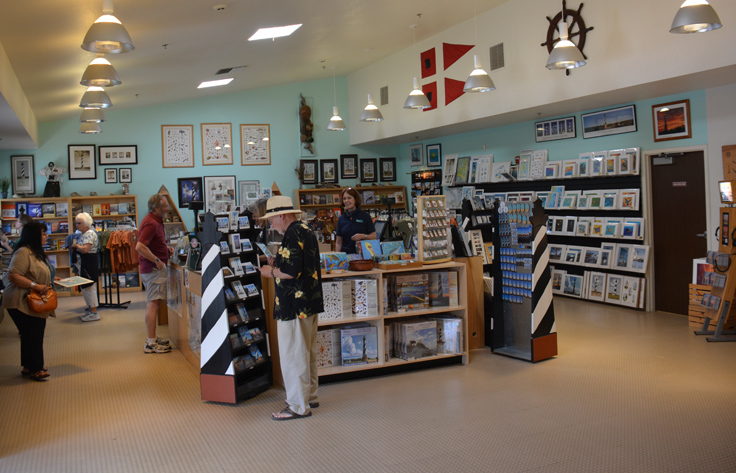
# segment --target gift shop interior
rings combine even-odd
[[[722,0],[579,2],[574,0],[340,1],[69,0],[64,2],[7,2],[0,17],[0,188],[3,308],[0,318],[0,472],[461,471],[548,472],[733,471],[736,460],[736,373],[736,205],[736,2]],[[49,318],[21,311],[36,286],[27,262],[44,254],[59,302]],[[298,343],[317,367],[319,402],[311,394],[304,411],[294,410],[291,369]],[[292,275],[284,268],[306,268],[313,253],[318,291],[305,295],[323,310],[284,315],[302,299],[303,273]],[[314,319],[315,341],[287,343],[286,328],[303,324]],[[43,252],[33,248],[29,217],[44,229]],[[169,260],[152,250],[157,238],[172,251]],[[20,320],[46,324],[31,336]],[[40,350],[44,369],[28,371]],[[319,246],[319,260],[305,243]],[[291,216],[306,226],[288,226]]]

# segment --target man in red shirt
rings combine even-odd
[[[144,353],[166,353],[172,350],[168,339],[156,338],[156,325],[160,304],[164,304],[167,297],[167,262],[172,252],[171,248],[166,243],[163,219],[170,210],[168,200],[160,194],[155,194],[148,199],[148,213],[141,223],[136,248],[139,255],[139,264],[142,282],[145,286],[147,301],[145,320],[147,329],[147,337],[144,347]]]

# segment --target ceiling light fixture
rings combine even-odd
[[[563,14],[563,18],[558,25],[559,31],[559,39],[554,45],[547,62],[546,67],[551,70],[558,69],[572,69],[584,66],[586,61],[581,52],[574,43],[568,39],[568,27]]]
[[[221,86],[227,85],[228,84],[234,80],[234,78],[227,78],[225,79],[216,80],[208,81],[204,81],[200,83],[197,87],[198,89],[205,88]]]
[[[82,96],[79,106],[83,108],[108,108],[112,106],[112,103],[109,97],[102,87],[95,86],[87,87],[87,91]]]
[[[90,123],[84,122],[80,124],[80,133],[87,134],[99,134],[102,130],[100,125],[96,123]]]
[[[86,86],[90,86],[109,87],[121,84],[121,81],[116,70],[115,69],[108,60],[103,57],[97,57],[90,62],[83,74],[80,84]]]
[[[342,118],[340,117],[337,105],[336,104],[336,87],[335,70],[333,66],[333,102],[332,115],[326,129],[333,131],[343,131],[345,128],[345,124]]]
[[[431,105],[429,100],[420,87],[418,79],[415,75],[413,78],[413,88],[404,103],[403,108],[408,109],[415,109],[422,110],[430,107]],[[421,18],[421,12],[417,14],[417,24],[409,26],[412,30],[412,45],[414,46],[416,41],[415,34],[416,27],[418,26],[418,22]]]
[[[275,38],[289,36],[302,26],[302,24],[295,24],[291,25],[274,27],[259,28],[251,37],[249,37],[248,41],[253,41],[266,39],[270,39],[275,40]]]
[[[367,97],[367,104],[363,110],[360,117],[360,121],[369,122],[382,122],[383,118],[382,114],[377,106],[375,105],[371,94],[369,93]]]
[[[685,0],[680,7],[672,23],[670,32],[679,34],[696,33],[706,32],[721,28],[722,24],[719,17],[707,0]]]
[[[490,91],[495,90],[495,85],[487,72],[483,68],[477,54],[473,55],[474,62],[474,66],[472,71],[466,81],[463,90],[464,92],[477,93],[489,92]],[[474,21],[475,42],[477,47],[478,42],[477,25],[477,0],[474,3],[475,10]]]
[[[83,109],[80,118],[80,122],[91,123],[99,123],[104,122],[104,113],[102,109],[98,108],[92,108],[88,107]]]
[[[135,48],[127,31],[118,18],[113,15],[113,4],[112,0],[103,0],[103,15],[98,18],[88,30],[81,45],[82,49],[92,52],[115,54],[129,52]]]

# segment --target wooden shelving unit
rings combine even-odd
[[[358,186],[353,188],[361,195],[363,202],[361,207],[365,210],[372,209],[385,209],[386,205],[380,202],[387,197],[392,198],[396,201],[391,205],[392,209],[406,209],[407,202],[405,186]],[[299,208],[306,210],[314,210],[340,208],[341,206],[339,195],[344,187],[334,187],[330,188],[308,189],[298,189],[296,192],[296,201]]]
[[[167,199],[170,209],[167,215],[164,219],[164,223],[165,233],[167,241],[171,242],[172,238],[177,236],[181,232],[187,233],[187,229],[179,212],[177,206],[166,187],[163,184],[159,190],[159,194],[163,196]]]

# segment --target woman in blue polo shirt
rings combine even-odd
[[[336,246],[339,251],[350,253],[355,253],[359,252],[356,242],[363,240],[377,239],[374,225],[370,216],[367,212],[360,210],[361,200],[359,193],[351,188],[346,188],[341,193],[341,198],[343,205],[343,212],[338,221],[336,235]]]

